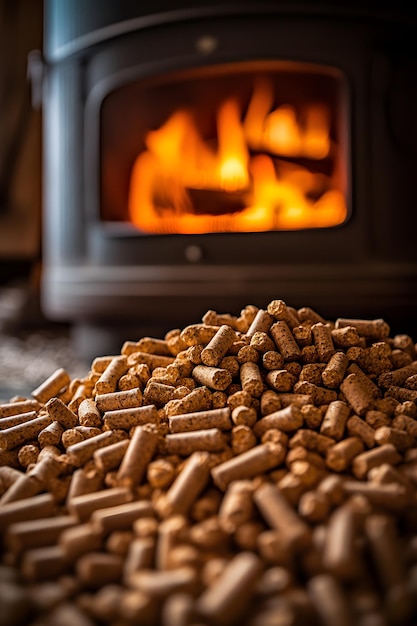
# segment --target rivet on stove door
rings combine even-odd
[[[185,248],[184,255],[185,253],[185,258],[191,263],[196,263],[200,261],[202,259],[203,255],[203,251],[201,247],[196,245],[190,245]]]
[[[218,39],[210,35],[205,35],[196,40],[196,47],[198,51],[205,54],[209,54],[215,51],[219,44]]]

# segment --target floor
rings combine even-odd
[[[32,315],[28,324],[28,315],[22,312],[27,306],[21,290],[17,288],[0,289],[0,402],[7,402],[13,397],[19,395],[26,396],[57,369],[61,367],[67,370],[71,378],[84,376],[88,371],[88,364],[80,359],[75,353],[70,334],[70,330],[66,325],[49,324],[43,319],[33,313],[35,308],[31,307]]]

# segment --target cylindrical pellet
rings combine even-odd
[[[361,440],[356,437],[349,437],[340,441],[333,446],[329,447],[326,456],[326,464],[329,469],[338,472],[344,472],[350,465],[355,457],[364,452],[364,446]]]
[[[141,426],[149,423],[154,424],[159,424],[159,413],[154,405],[147,405],[145,406],[137,407],[106,411],[103,416],[103,422],[106,429],[111,430],[129,430],[134,427]]]
[[[311,329],[313,340],[318,352],[320,362],[324,363],[328,363],[330,359],[335,352],[331,331],[331,329],[328,325],[321,323],[317,323],[312,326]]]
[[[69,515],[62,515],[55,517],[21,521],[11,524],[8,529],[5,542],[7,546],[14,554],[18,555],[28,549],[36,548],[55,544],[63,530],[74,526],[78,523],[76,518]]]
[[[100,551],[103,547],[103,538],[102,533],[92,528],[91,524],[87,523],[79,524],[62,531],[59,537],[58,542],[65,554],[67,562],[71,563],[75,563],[79,557],[91,551]]]
[[[321,375],[322,379],[324,385],[332,389],[338,388],[342,382],[348,366],[348,360],[344,352],[338,351],[331,356],[326,366]]]
[[[60,391],[70,383],[70,377],[67,371],[62,368],[58,368],[42,383],[38,387],[32,391],[31,395],[37,400],[42,403],[45,403],[54,396],[58,396]]]
[[[80,401],[78,408],[78,417],[80,425],[84,426],[95,427],[102,427],[102,417],[94,399],[90,398],[86,398]]]
[[[266,443],[254,447],[236,457],[233,457],[216,466],[211,470],[212,478],[219,489],[225,491],[227,487],[233,480],[248,479],[272,469],[280,465],[285,460],[286,448],[280,444]]]
[[[202,385],[214,390],[223,391],[232,383],[232,376],[228,370],[204,365],[198,365],[194,367],[192,374],[193,378]]]
[[[197,614],[214,626],[228,626],[236,623],[243,617],[249,606],[264,566],[258,556],[251,552],[241,552],[235,556],[229,562],[215,583],[204,590],[197,600],[196,605]]]
[[[291,550],[299,551],[308,546],[311,540],[311,531],[309,527],[294,510],[276,486],[270,483],[264,483],[254,491],[254,500],[262,516],[272,529],[278,530]]]
[[[269,414],[257,421],[254,427],[255,434],[259,437],[263,435],[268,429],[277,429],[284,432],[293,432],[302,427],[303,423],[303,416],[301,411],[296,405],[289,405],[289,406]]]
[[[122,409],[132,408],[141,406],[142,402],[142,392],[139,387],[123,391],[117,391],[109,393],[104,393],[96,395],[95,398],[96,405],[100,412],[104,412]]]
[[[379,581],[383,586],[386,591],[405,581],[406,579],[406,568],[401,545],[401,539],[395,526],[393,519],[385,515],[379,514],[373,514],[366,518],[364,525],[366,538],[369,545]]]
[[[152,503],[147,500],[138,500],[140,501],[129,502],[120,504],[103,509],[96,510],[92,513],[90,521],[92,527],[103,534],[107,534],[116,530],[122,530],[131,528],[134,521],[140,517],[148,517],[154,514]]]
[[[98,470],[104,474],[111,470],[117,469],[119,467],[122,460],[129,445],[129,441],[127,438],[126,440],[122,440],[108,446],[99,449],[94,452],[93,456],[95,464]]]
[[[353,410],[360,416],[364,416],[368,410],[372,408],[373,402],[373,398],[361,382],[357,374],[349,374],[340,385],[340,388]]]
[[[4,430],[0,430],[0,448],[7,450],[13,449],[37,438],[38,434],[47,426],[51,423],[52,420],[48,414],[43,414],[26,422],[11,427]]]
[[[264,390],[264,385],[259,368],[257,364],[252,362],[242,363],[240,370],[240,377],[242,389],[247,392],[252,396],[257,398],[261,395]]]
[[[320,433],[333,438],[338,441],[343,437],[347,420],[350,412],[350,409],[344,401],[336,400],[329,404],[320,427]]]
[[[170,432],[173,433],[187,432],[209,428],[217,428],[221,430],[230,430],[233,426],[230,416],[231,412],[229,407],[224,407],[224,408],[201,411],[172,416],[169,417],[169,424]]]
[[[32,420],[37,417],[38,413],[34,410],[23,413],[17,413],[10,416],[1,418],[0,423],[0,430],[5,430],[9,428]]]
[[[337,318],[335,322],[335,328],[343,328],[347,326],[351,326],[355,328],[361,336],[371,339],[379,340],[384,339],[389,336],[390,329],[389,325],[384,320],[380,318],[372,320]]]
[[[23,554],[21,566],[21,570],[23,578],[28,581],[33,583],[45,580],[53,580],[62,575],[67,569],[68,565],[65,553],[59,545],[52,545],[28,550]]]
[[[185,396],[184,398],[171,400],[165,406],[165,414],[169,417],[182,414],[211,409],[211,393],[206,385],[202,385],[204,386],[198,387]]]
[[[226,354],[229,348],[237,338],[234,330],[229,325],[221,325],[218,329],[216,333],[202,351],[201,354],[201,359],[203,364],[209,366],[218,366],[221,360]]]
[[[117,430],[109,430],[70,446],[65,450],[70,462],[75,466],[79,467],[83,465],[93,457],[94,452],[100,448],[114,443],[123,439],[121,431]]]
[[[21,400],[13,402],[5,403],[0,404],[0,426],[4,418],[35,411],[36,412],[40,408],[40,404],[37,400],[33,399],[26,400]]]
[[[73,428],[78,425],[78,416],[67,407],[62,400],[56,397],[53,397],[46,403],[45,408],[51,419],[51,421],[57,421],[66,429]]]
[[[354,458],[352,465],[352,471],[355,477],[359,479],[363,479],[371,468],[387,463],[391,465],[397,465],[401,460],[401,456],[392,444],[386,444],[377,448],[363,452]]]
[[[267,309],[268,313],[273,316],[276,320],[285,321],[291,329],[300,324],[297,314],[287,306],[283,300],[276,299],[278,300],[273,300],[268,304]]]
[[[117,384],[121,376],[125,374],[128,368],[127,357],[123,354],[114,357],[110,362],[95,384],[95,394],[103,394],[115,392],[117,389]]]
[[[97,492],[85,494],[73,497],[68,504],[68,509],[69,513],[77,518],[81,522],[88,520],[94,511],[104,508],[106,508],[133,501],[133,496],[129,489],[125,487],[116,487]]]
[[[339,579],[344,580],[353,580],[360,575],[360,564],[357,546],[357,523],[354,511],[348,502],[346,503],[333,512],[328,522],[325,543],[323,551],[323,563],[326,569]]]
[[[44,493],[35,496],[12,502],[5,504],[0,508],[0,531],[5,530],[11,523],[18,522],[25,520],[31,520],[46,517],[55,513],[56,507],[54,499],[52,495],[48,493]]]
[[[307,584],[308,591],[320,620],[320,623],[324,626],[353,626],[354,622],[346,594],[341,584],[335,577],[330,574],[324,573],[312,577]]]
[[[119,555],[102,552],[89,552],[79,558],[75,565],[76,572],[77,576],[82,583],[90,588],[97,589],[107,584],[120,582],[123,572],[123,558]]]
[[[136,571],[143,569],[148,569],[152,567],[154,561],[155,545],[155,540],[151,537],[138,537],[131,543],[123,565],[123,582],[127,584],[131,575]]]
[[[285,321],[278,321],[271,326],[270,331],[272,337],[278,349],[285,361],[298,361],[301,357],[301,351],[292,334],[290,329]]]
[[[123,485],[131,487],[138,485],[142,480],[145,475],[148,465],[156,451],[158,442],[158,435],[155,429],[151,424],[146,426],[139,426],[135,429],[132,437],[116,476],[116,480],[119,485]]]
[[[226,444],[226,440],[223,433],[217,428],[209,428],[207,429],[176,433],[166,435],[164,443],[164,448],[167,454],[177,454],[181,456],[187,456],[198,450],[210,452],[216,452],[225,448]]]
[[[209,480],[210,474],[210,455],[206,452],[194,452],[188,459],[182,468],[180,472],[166,493],[166,498],[163,512],[165,516],[171,513],[182,514],[186,514],[194,502],[206,486]]]

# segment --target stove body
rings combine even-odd
[[[44,221],[42,303],[45,313],[53,319],[68,320],[79,326],[144,330],[154,326],[165,330],[197,321],[209,309],[237,314],[245,304],[264,306],[275,297],[293,306],[312,306],[326,316],[383,317],[404,330],[417,313],[417,282],[415,174],[417,162],[416,98],[417,48],[413,34],[416,24],[404,11],[391,14],[351,2],[344,10],[325,3],[242,2],[238,4],[214,2],[183,3],[87,2],[80,0],[47,0],[45,4],[45,46],[46,77],[43,84],[44,156]],[[219,91],[229,97],[235,88],[243,91],[261,75],[278,75],[278,91],[286,84],[282,77],[304,74],[314,72],[308,89],[327,93],[320,81],[328,75],[335,86],[331,88],[341,159],[338,165],[346,211],[340,222],[328,227],[247,230],[210,228],[186,233],[175,227],[145,232],[131,221],[127,207],[131,171],[146,129],[156,130],[181,103],[190,83],[194,110],[202,106]],[[302,98],[302,81],[297,77],[291,98]],[[203,193],[204,200],[216,212],[212,195]]]

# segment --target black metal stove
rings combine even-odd
[[[417,155],[416,104],[417,51],[415,18],[397,3],[390,12],[370,3],[340,5],[318,2],[154,2],[49,0],[45,1],[45,78],[43,84],[44,162],[44,225],[42,302],[46,315],[81,328],[143,333],[150,328],[168,329],[198,320],[208,308],[236,313],[249,302],[260,306],[280,297],[293,306],[313,306],[326,316],[385,317],[393,326],[398,322],[402,331],[415,320],[417,309],[417,281],[415,179]],[[303,110],[304,100],[326,104],[329,136],[337,155],[314,160],[306,151],[298,159],[283,150],[277,167],[294,173],[315,173],[335,185],[342,211],[330,223],[278,221],[255,227],[251,213],[243,227],[225,216],[238,216],[247,199],[210,188],[187,189],[187,203],[192,198],[193,229],[180,219],[160,165],[147,196],[140,175],[134,219],[132,211],[132,176],[139,154],[148,153],[150,132],[158,131],[180,111],[191,107],[207,149],[213,135],[213,112],[236,96],[241,122],[254,102],[254,88],[262,80],[273,89],[274,108],[290,104],[296,112]],[[170,160],[182,174],[190,169],[183,150]],[[316,203],[321,193],[314,184],[304,197]],[[278,164],[269,147],[262,147],[262,157]],[[152,198],[151,219],[145,220],[145,204]],[[188,142],[196,129],[183,132]],[[199,218],[211,213],[209,223]]]

